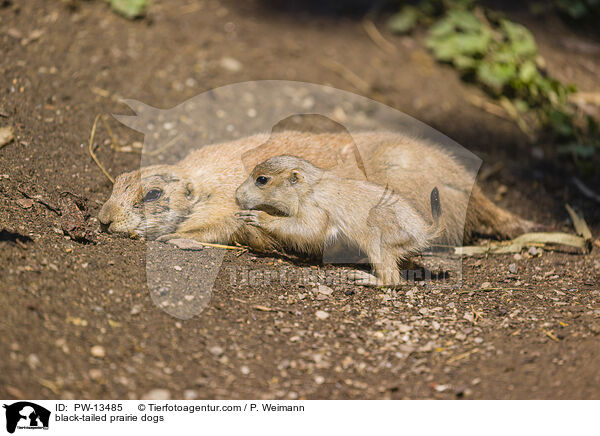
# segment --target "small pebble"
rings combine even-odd
[[[90,351],[93,357],[101,358],[105,357],[105,348],[99,345],[96,345],[92,347]]]
[[[323,285],[319,285],[317,289],[317,292],[324,295],[330,295],[333,293],[333,289],[330,288],[330,287]]]
[[[221,67],[228,71],[233,72],[237,72],[241,70],[242,69],[242,65],[240,61],[231,57],[223,57],[220,61],[220,63]]]
[[[102,371],[99,369],[94,368],[89,370],[89,375],[92,380],[97,380],[101,378],[102,376]]]
[[[532,256],[536,256],[538,253],[538,249],[535,247],[533,246],[528,249],[528,253]]]
[[[531,155],[536,159],[540,160],[544,158],[544,150],[540,147],[533,147],[531,150]]]
[[[136,315],[140,313],[142,308],[141,305],[135,305],[131,308],[130,313],[132,315]]]
[[[510,273],[513,274],[517,274],[517,267],[515,263],[511,263],[508,268]]]
[[[36,368],[40,365],[40,361],[37,355],[35,354],[30,354],[27,359],[27,363],[30,368],[34,369]]]
[[[209,348],[209,352],[214,355],[218,357],[222,355],[224,353],[224,349],[222,347],[218,346],[214,346]]]
[[[153,389],[144,394],[141,399],[144,400],[167,400],[171,399],[171,392],[165,389]]]
[[[196,391],[194,390],[188,389],[183,392],[183,396],[185,400],[193,400],[197,399],[198,395]]]
[[[14,131],[12,127],[0,127],[0,148],[8,144],[14,140]]]
[[[32,207],[34,203],[33,200],[26,198],[21,199],[17,200],[17,204],[21,207],[25,209],[28,209]]]
[[[315,314],[318,319],[323,320],[327,319],[329,316],[329,314],[327,312],[320,310],[315,313],[317,314]]]
[[[7,35],[15,39],[20,39],[22,38],[22,34],[21,33],[18,29],[14,28],[9,28],[6,32]]]

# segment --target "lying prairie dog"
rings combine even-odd
[[[388,186],[402,198],[407,199],[424,217],[430,214],[429,194],[436,186],[444,200],[444,214],[440,217],[441,241],[459,245],[475,231],[492,234],[506,238],[534,229],[536,225],[497,206],[485,197],[477,185],[472,186],[469,174],[451,154],[423,139],[392,132],[363,132],[352,135],[335,133],[309,133],[289,130],[270,134],[258,134],[230,142],[209,145],[194,151],[175,165],[154,165],[120,175],[116,179],[111,196],[99,211],[98,219],[110,232],[151,239],[187,238],[202,242],[226,244],[241,243],[261,252],[278,247],[278,242],[265,232],[236,219],[235,190],[246,178],[251,168],[246,169],[241,156],[252,155],[252,162],[261,162],[271,157],[284,154],[294,154],[306,159],[318,166],[327,168],[344,177],[365,179],[382,186]],[[356,147],[362,159],[359,169],[351,158]],[[328,168],[330,162],[342,162],[337,167]],[[331,159],[332,153],[342,158]]]
[[[194,151],[175,165],[153,165],[119,175],[116,179],[111,196],[101,209],[97,218],[107,231],[135,238],[157,239],[165,241],[182,238],[208,243],[247,245],[258,251],[269,251],[280,248],[278,242],[258,228],[245,225],[236,218],[235,213],[239,209],[235,202],[235,190],[247,176],[248,172],[244,166],[243,157],[262,160],[282,152],[294,150],[306,157],[341,172],[364,178],[364,170],[351,160],[358,152],[350,135],[327,134],[316,135],[297,132],[284,132],[280,134],[259,134],[227,143],[213,144]]]
[[[261,228],[288,247],[298,251],[313,254],[321,254],[328,243],[343,235],[356,244],[368,257],[378,276],[377,285],[398,285],[401,281],[397,262],[421,251],[429,246],[432,240],[439,236],[441,209],[438,188],[433,188],[430,197],[433,223],[429,223],[406,201],[395,194],[388,188],[365,181],[342,178],[303,159],[295,156],[284,155],[271,158],[257,165],[247,179],[236,191],[236,200],[243,210],[236,214],[244,223]]]

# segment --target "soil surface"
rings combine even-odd
[[[600,248],[597,243],[589,255],[539,250],[520,254],[464,258],[464,285],[449,291],[415,284],[396,291],[335,284],[325,289],[327,274],[341,266],[321,266],[283,258],[227,252],[208,307],[200,315],[185,321],[170,316],[154,304],[146,283],[146,243],[102,233],[95,216],[111,191],[111,184],[87,154],[87,141],[96,114],[131,113],[118,99],[123,95],[165,109],[216,86],[249,80],[284,79],[326,84],[361,94],[356,84],[326,66],[324,59],[334,59],[367,83],[376,98],[440,130],[481,157],[486,168],[496,170],[481,183],[485,192],[505,208],[560,230],[573,232],[563,204],[568,203],[582,212],[596,237],[600,231],[600,208],[573,184],[574,167],[547,143],[532,145],[514,123],[474,107],[467,96],[487,97],[471,85],[463,83],[452,68],[437,64],[424,49],[422,33],[399,38],[387,33],[382,21],[377,25],[395,50],[383,50],[364,32],[360,1],[352,11],[303,7],[301,1],[282,8],[279,1],[155,1],[146,18],[129,22],[111,12],[104,1],[0,1],[0,126],[13,126],[17,139],[0,149],[0,307],[0,398],[54,398],[111,399],[152,397],[237,399],[242,398],[365,398],[600,399]],[[534,17],[519,9],[508,14],[532,28],[551,74],[593,93],[600,89],[600,43],[596,36],[573,32],[555,16]],[[106,145],[109,135],[98,127],[99,158],[113,176],[139,166],[140,154],[115,151]],[[276,280],[252,281],[230,274],[231,268],[313,274],[313,283],[281,283]],[[111,121],[112,128],[122,142],[143,141],[143,136]],[[594,190],[600,186],[598,175],[583,179]]]

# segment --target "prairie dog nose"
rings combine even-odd
[[[105,203],[98,214],[98,219],[100,223],[101,227],[102,230],[106,232],[111,224],[113,220],[110,212],[108,203]]]
[[[105,233],[109,233],[110,231],[110,223],[106,223],[100,222],[100,227],[101,231]]]

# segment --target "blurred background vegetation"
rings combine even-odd
[[[600,150],[600,129],[597,114],[589,110],[588,100],[599,96],[579,94],[576,84],[561,82],[547,73],[544,59],[540,56],[534,36],[526,27],[507,18],[502,9],[506,2],[495,3],[472,0],[370,1],[348,0],[327,4],[338,12],[354,10],[376,19],[386,19],[388,29],[395,34],[404,35],[420,29],[426,31],[426,46],[436,60],[453,66],[464,80],[482,88],[534,143],[542,138],[555,144],[559,154],[569,155],[582,173],[595,172],[591,159]],[[574,28],[585,26],[597,29],[600,22],[600,0],[553,0],[526,2],[530,11],[537,15],[554,13],[559,15]],[[129,19],[141,18],[151,6],[151,0],[106,0],[115,12]],[[499,110],[487,105],[491,111]],[[302,6],[310,8],[310,3]]]
[[[398,12],[389,17],[388,28],[399,35],[408,33],[418,26],[426,27],[428,33],[426,41],[427,47],[438,61],[448,63],[458,70],[464,79],[480,86],[496,99],[503,108],[529,137],[535,139],[541,134],[549,134],[558,147],[558,152],[571,155],[580,169],[586,172],[595,170],[586,160],[597,152],[600,147],[599,121],[592,116],[578,98],[577,87],[573,84],[561,83],[546,72],[544,59],[539,55],[534,37],[526,27],[510,20],[499,10],[484,6],[475,0],[424,0],[409,4],[401,1]],[[575,22],[599,23],[600,13],[600,0],[555,0],[551,2],[530,3],[531,10],[538,14],[554,11]]]

